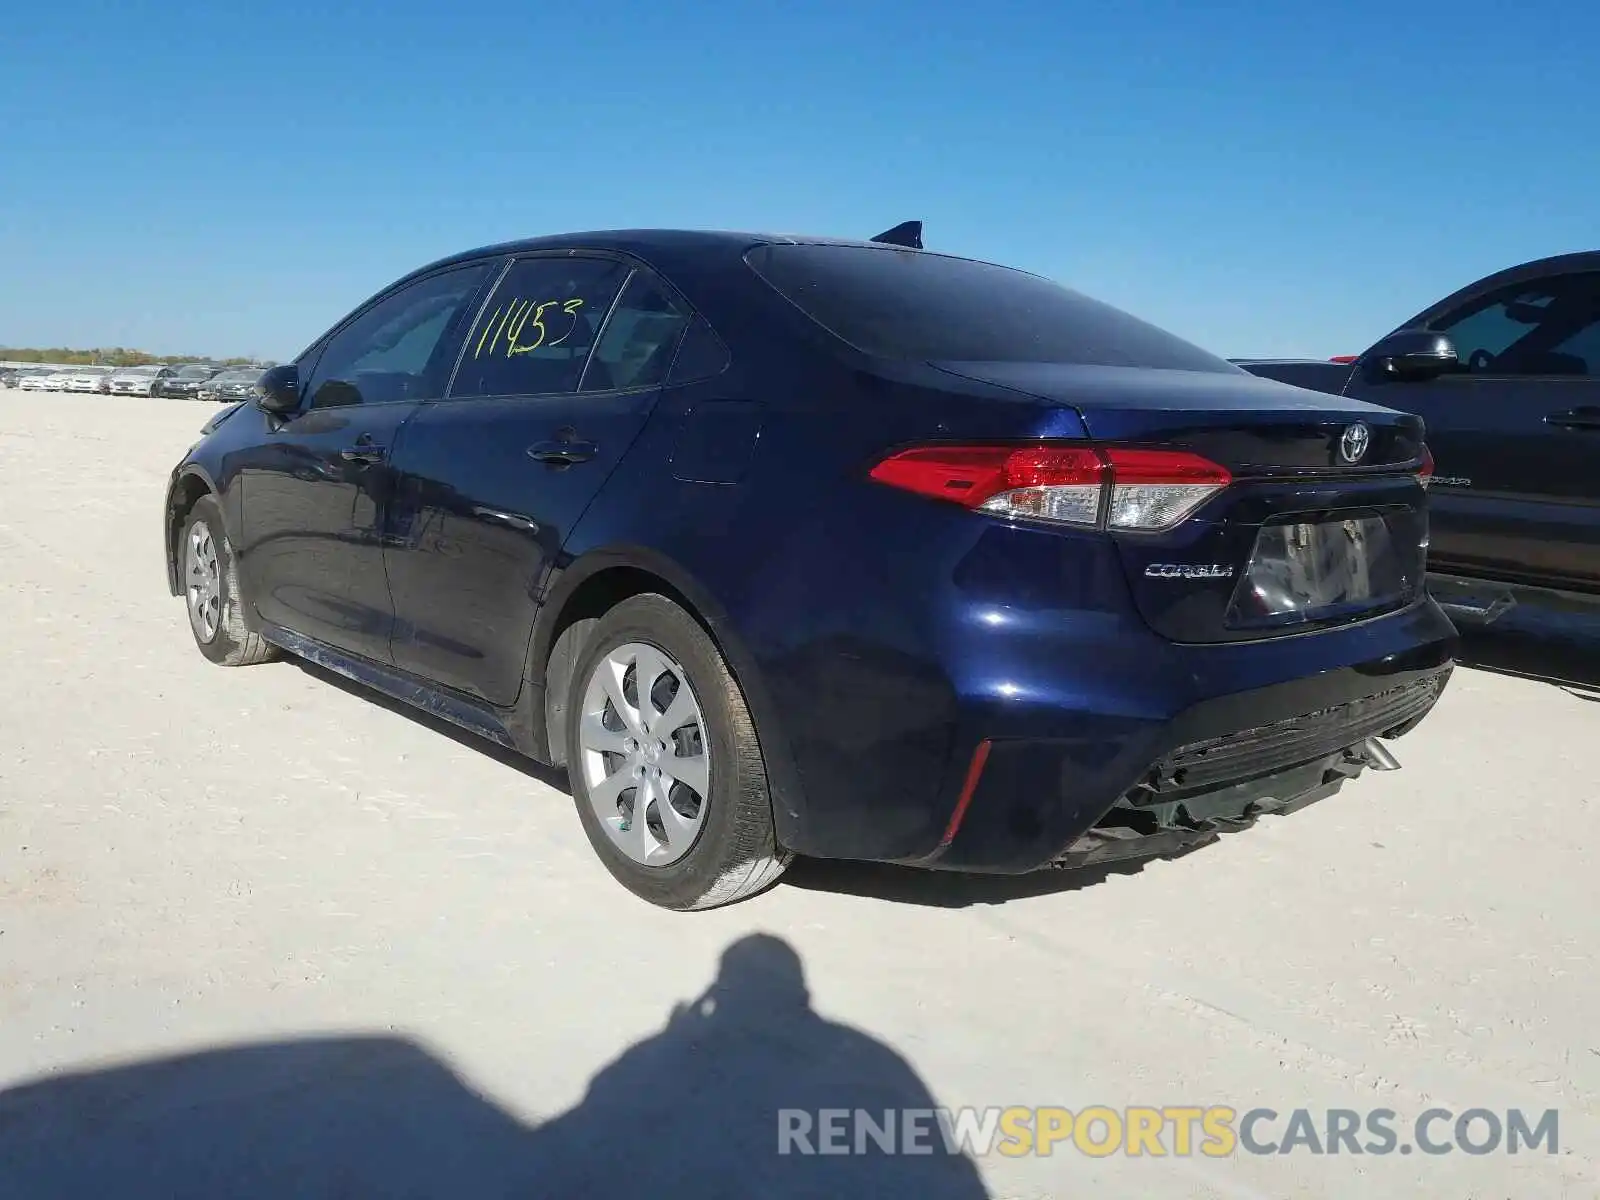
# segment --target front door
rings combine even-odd
[[[390,456],[404,427],[425,400],[439,396],[490,265],[478,263],[437,274],[395,289],[361,311],[329,340],[304,381],[302,409],[275,425],[241,470],[242,516],[239,555],[257,611],[267,621],[335,647],[386,663],[394,610],[382,561],[391,479]]]
[[[517,699],[538,597],[568,535],[635,439],[649,416],[689,316],[651,273],[614,259],[563,255],[521,258],[506,272],[467,338],[448,399],[425,405],[403,432],[395,455],[396,507],[386,557],[397,617],[392,653],[398,667],[506,707]]]

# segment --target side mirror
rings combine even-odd
[[[265,371],[258,380],[255,386],[257,406],[267,413],[282,416],[295,412],[300,406],[300,385],[297,368],[291,364],[271,368]]]
[[[1368,375],[1375,378],[1408,381],[1428,380],[1459,369],[1458,352],[1452,340],[1446,335],[1422,329],[1407,329],[1388,334],[1362,356],[1361,363]]]

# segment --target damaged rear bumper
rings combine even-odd
[[[1123,797],[1099,822],[1048,863],[1051,868],[1070,869],[1179,853],[1214,841],[1223,834],[1249,828],[1262,815],[1288,815],[1336,793],[1348,781],[1367,769],[1398,770],[1398,760],[1374,737],[1323,759],[1258,779],[1181,800],[1155,801]]]
[[[1290,813],[1328,796],[1367,769],[1390,770],[1400,765],[1382,743],[1409,732],[1428,715],[1444,691],[1453,670],[1453,643],[1443,642],[1384,665],[1383,672],[1357,667],[1203,702],[1144,739],[1129,739],[1091,780],[1074,768],[1083,761],[1083,747],[1046,739],[995,740],[988,746],[962,821],[946,844],[919,865],[940,869],[1014,874],[1044,868],[1068,868],[1175,853],[1249,826],[1261,815]]]

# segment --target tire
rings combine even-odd
[[[639,897],[660,907],[682,911],[711,909],[749,898],[775,883],[793,857],[777,844],[764,762],[756,731],[742,692],[717,647],[693,617],[663,595],[645,594],[621,602],[600,618],[574,669],[568,700],[567,763],[575,805],[592,847],[615,879]],[[646,708],[638,694],[640,671],[648,669],[656,681]],[[642,826],[632,818],[649,785]],[[693,719],[672,715],[693,708]],[[691,695],[680,709],[684,685]],[[665,817],[675,818],[669,835]]]
[[[191,632],[201,653],[214,664],[232,667],[251,665],[276,659],[277,649],[244,624],[244,604],[234,554],[226,533],[221,507],[213,495],[200,498],[188,514],[177,550],[178,566]],[[197,587],[203,600],[212,590],[214,584],[214,603],[197,604]]]

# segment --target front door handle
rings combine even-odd
[[[570,465],[588,461],[597,455],[598,448],[595,443],[577,440],[544,441],[529,447],[527,453],[537,461],[555,465]]]
[[[1581,407],[1565,411],[1551,414],[1545,417],[1545,423],[1559,428],[1592,431],[1600,431],[1600,408],[1592,407]]]

